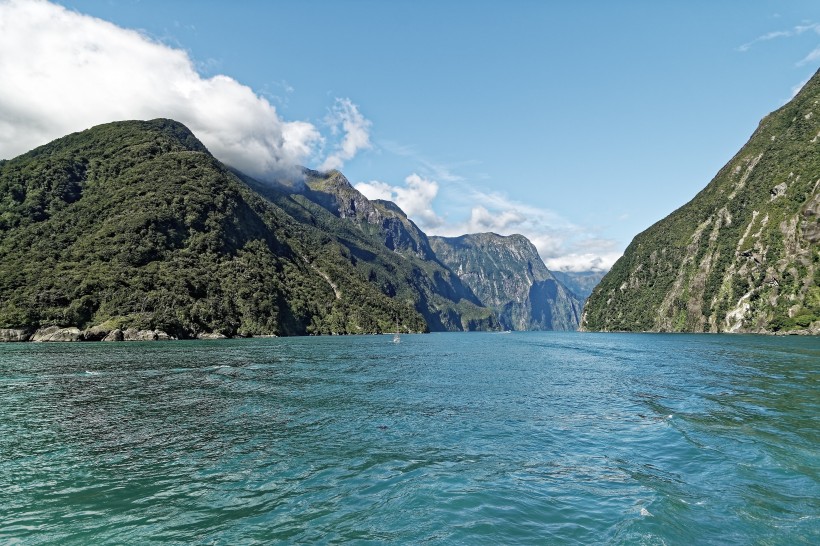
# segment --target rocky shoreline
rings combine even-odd
[[[139,330],[134,328],[120,329],[108,329],[95,327],[84,330],[74,327],[49,326],[37,329],[17,328],[0,329],[0,342],[74,342],[97,341],[109,342],[128,341],[166,341],[177,340],[177,338],[161,330]],[[219,333],[208,332],[198,334],[191,339],[225,339],[229,337]]]

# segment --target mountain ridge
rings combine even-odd
[[[548,272],[531,242],[522,236],[495,236],[495,256],[517,256],[508,262],[507,282],[522,285],[518,304],[500,305],[484,292],[481,298],[464,278],[489,275],[498,268],[491,260],[465,276],[456,274],[433,247],[443,241],[426,235],[394,202],[366,199],[340,172],[303,169],[304,181],[262,182],[220,163],[184,125],[170,119],[112,122],[66,136],[0,164],[0,318],[0,342],[32,337],[38,340],[199,338],[266,335],[342,334],[432,330],[575,329],[580,308],[573,295]],[[487,236],[480,234],[461,239],[477,241]]]
[[[175,337],[197,337],[208,332],[223,335],[286,335],[316,333],[351,333],[393,330],[398,321],[409,331],[427,331],[425,321],[410,302],[397,300],[378,290],[347,260],[343,246],[323,231],[293,218],[275,203],[257,194],[211,155],[189,130],[173,120],[113,122],[62,138],[4,163],[0,169],[0,221],[4,234],[0,250],[0,327],[13,328],[58,325],[63,326],[160,329]]]
[[[397,207],[369,203],[360,195],[359,206],[371,212],[376,224],[342,221],[327,208],[332,194],[319,186],[322,180],[336,179],[338,188],[352,188],[341,173],[310,173],[301,191],[259,182],[218,162],[185,126],[172,120],[112,122],[64,137],[0,164],[0,230],[0,329],[7,331],[0,338],[15,339],[40,327],[76,328],[90,338],[100,338],[113,331],[162,332],[164,337],[377,333],[390,331],[497,329],[495,317],[452,273],[433,258],[425,237]]]

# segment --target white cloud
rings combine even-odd
[[[747,43],[743,44],[737,48],[738,51],[745,52],[751,49],[753,45],[760,42],[767,41],[782,37],[789,37],[794,34],[790,31],[774,31],[760,36],[751,41]]]
[[[812,63],[820,59],[820,47],[817,47],[803,58],[802,60],[797,63],[797,66],[802,66],[807,64]]]
[[[772,40],[780,38],[788,38],[805,34],[807,32],[813,32],[816,34],[820,35],[820,23],[807,22],[803,24],[794,26],[794,27],[788,30],[773,31],[762,35],[749,42],[743,44],[737,48],[738,51],[745,52],[751,49],[752,46],[758,43]]]
[[[548,259],[544,261],[548,268],[554,271],[574,272],[591,271],[608,271],[620,257],[622,253],[613,252],[600,255],[591,253],[575,254],[568,254]]]
[[[157,42],[142,34],[44,1],[11,0],[0,3],[0,157],[9,158],[63,135],[109,121],[168,117],[186,124],[216,157],[230,165],[259,178],[270,179],[291,169],[308,158],[321,140],[318,130],[311,123],[282,121],[271,102],[224,74],[203,79],[187,52]]]
[[[270,180],[317,156],[317,150],[326,141],[311,122],[282,120],[268,99],[226,75],[203,76],[186,51],[159,42],[143,34],[40,0],[0,0],[0,158],[10,158],[68,133],[116,120],[168,117],[186,124],[217,158],[253,176]],[[534,242],[545,262],[556,268],[609,266],[617,254],[614,242],[576,226],[551,211],[508,199],[504,194],[484,192],[468,187],[463,177],[453,172],[453,167],[417,158],[421,169],[396,186],[377,181],[356,184],[367,197],[393,200],[428,233],[448,236],[489,230],[504,235],[520,232]],[[321,169],[340,168],[362,150],[372,147],[370,136],[371,123],[348,98],[337,98],[326,121],[334,138]],[[463,188],[458,199],[470,202],[463,220],[452,220],[436,213],[435,202],[441,189],[438,181]],[[415,150],[403,147],[402,152],[417,157]],[[292,90],[284,83],[286,94]]]
[[[747,52],[756,44],[782,38],[790,38],[803,35],[807,33],[812,33],[816,35],[820,35],[820,23],[815,23],[808,21],[789,29],[770,32],[762,35],[749,42],[737,47],[736,50],[742,52]],[[796,63],[797,67],[812,63],[820,59],[820,46],[809,53],[801,60]]]
[[[370,182],[363,182],[357,183],[354,187],[369,199],[373,200],[376,199],[390,201],[395,201],[396,197],[394,187],[386,183],[378,181],[372,181]]]
[[[434,212],[432,204],[438,193],[439,189],[438,183],[432,180],[425,179],[414,173],[405,179],[406,187],[399,187],[394,189],[396,196],[396,202],[406,214],[419,219],[421,224],[429,228],[435,228],[443,224],[443,220]]]
[[[337,136],[341,131],[344,135],[342,139],[336,146],[333,152],[324,161],[318,169],[322,170],[341,169],[345,162],[353,158],[360,150],[371,148],[370,133],[371,122],[362,115],[357,106],[348,99],[337,98],[335,103],[327,120],[333,134]]]
[[[523,213],[515,209],[505,210],[493,213],[483,206],[477,206],[472,208],[470,217],[467,223],[467,232],[499,232],[508,231],[526,222],[527,218]]]
[[[439,191],[439,186],[437,182],[423,178],[414,173],[405,179],[405,186],[392,186],[381,181],[359,182],[354,187],[369,199],[381,199],[395,202],[402,210],[424,230],[436,229],[444,224],[444,220],[433,211],[433,203]]]

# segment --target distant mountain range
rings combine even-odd
[[[568,288],[583,302],[590,296],[593,290],[602,279],[606,272],[594,270],[596,271],[582,271],[578,272],[570,271],[551,271],[551,274],[561,283]]]
[[[597,286],[585,306],[583,329],[613,331],[731,332],[771,333],[776,332],[820,333],[820,133],[820,75],[818,71],[789,103],[764,118],[750,139],[708,185],[688,203],[634,238],[623,256]]]
[[[366,199],[338,172],[304,171],[304,183],[291,186],[263,183],[223,165],[213,157],[185,126],[171,120],[114,122],[67,136],[0,165],[0,340],[24,340],[33,337],[41,340],[150,339],[236,336],[373,333],[395,331],[526,329],[575,329],[581,309],[577,298],[549,273],[530,242],[520,236],[502,237],[486,233],[466,238],[473,243],[459,246],[450,240],[429,238],[393,203]],[[496,262],[481,257],[483,241],[492,242],[492,252],[504,259]],[[476,281],[500,276],[506,280],[488,286]]]
[[[452,238],[430,237],[431,246],[441,261],[460,277],[479,299],[496,313],[502,327],[507,330],[574,330],[578,327],[582,306],[577,296],[565,287],[545,266],[533,244],[522,235],[502,236],[492,233],[481,233]]]

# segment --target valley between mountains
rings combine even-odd
[[[260,182],[219,162],[183,124],[170,120],[113,122],[67,136],[0,165],[0,336],[5,340],[61,341],[341,334],[514,329],[576,329],[582,301],[549,274],[531,243],[519,236],[479,235],[494,242],[484,253],[508,247],[504,260],[488,259],[478,247],[471,248],[468,259],[481,262],[481,272],[455,271],[448,260],[456,259],[451,248],[442,259],[426,236],[394,203],[364,198],[339,171],[321,172],[306,169],[282,185]]]
[[[451,238],[427,236],[394,202],[367,199],[339,172],[304,169],[277,183],[261,182],[218,161],[186,126],[170,119],[113,122],[66,136],[13,159],[0,161],[0,341],[127,340],[485,330],[555,330],[820,334],[820,72],[787,104],[764,118],[748,142],[695,198],[636,237],[610,272],[549,272],[531,242],[521,235],[471,234]]]

